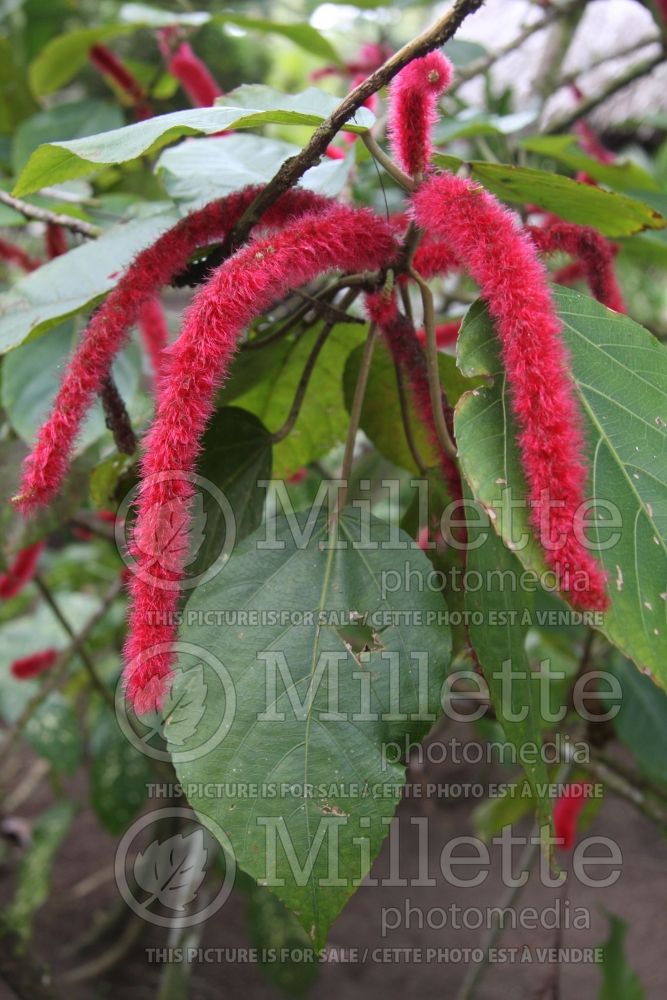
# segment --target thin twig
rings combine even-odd
[[[371,364],[377,335],[377,328],[375,323],[370,323],[368,336],[365,343],[350,412],[350,418],[341,472],[342,485],[338,493],[335,511],[336,515],[344,508],[347,501],[356,438],[359,426]]]
[[[50,211],[19,199],[0,189],[0,201],[29,220],[39,221],[60,226],[88,238],[95,238],[101,235],[102,230],[98,227],[86,222],[67,215]]]
[[[76,634],[48,586],[41,575],[37,574],[34,578],[34,582],[41,595],[68,636],[73,641],[77,640]],[[99,676],[97,669],[84,644],[81,644],[78,650],[78,655],[84,665],[93,684],[111,708],[115,709],[114,697]]]
[[[403,189],[409,192],[414,192],[417,186],[416,182],[397,165],[384,151],[379,145],[373,136],[370,131],[362,134],[362,139],[370,154]]]
[[[551,122],[543,133],[548,135],[566,132],[580,119],[586,116],[609,98],[636,80],[650,73],[665,60],[665,53],[661,52],[630,67],[623,73],[613,77],[599,93],[584,100],[573,110]]]
[[[283,425],[271,435],[271,443],[277,444],[289,435],[297,421],[306,392],[319,355],[338,319],[325,323],[317,338],[308,358],[297,387],[294,399],[287,418]],[[340,307],[344,312],[360,294],[358,289],[350,289],[341,301]]]
[[[432,292],[428,285],[417,271],[410,269],[410,275],[415,280],[419,287],[422,299],[424,314],[424,327],[426,335],[426,356],[429,390],[436,434],[440,445],[445,453],[452,459],[456,459],[457,450],[447,427],[442,405],[443,393],[440,380],[436,334],[435,312]]]

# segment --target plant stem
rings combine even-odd
[[[362,139],[366,147],[371,155],[400,186],[409,192],[414,192],[417,186],[414,180],[399,167],[384,151],[377,142],[370,131],[363,134]]]
[[[50,211],[19,199],[0,189],[0,201],[29,220],[39,221],[60,226],[88,238],[95,238],[101,235],[102,230],[98,227],[70,216]]]
[[[66,633],[72,641],[76,641],[76,634],[48,586],[41,575],[37,574],[34,578],[35,585]],[[81,643],[78,650],[78,655],[84,665],[93,684],[110,707],[115,710],[114,699],[111,693],[100,677],[94,663],[87,650],[85,644]]]
[[[285,439],[292,430],[298,418],[308,386],[318,358],[332,330],[339,320],[335,319],[325,323],[313,346],[301,376],[289,414],[283,425],[271,435],[271,444],[276,444]],[[360,294],[358,289],[350,289],[341,301],[340,308],[344,312]]]
[[[105,415],[107,428],[112,432],[116,446],[119,452],[130,456],[134,454],[137,448],[137,440],[124,401],[110,372],[105,377],[102,383],[100,395]]]
[[[436,334],[435,311],[432,293],[428,285],[420,275],[414,269],[410,269],[409,274],[417,283],[421,292],[424,314],[424,325],[426,336],[426,356],[429,390],[436,434],[440,445],[445,453],[452,459],[456,459],[457,450],[447,427],[443,410],[443,394],[440,380]]]
[[[346,441],[340,477],[343,482],[338,494],[335,512],[336,516],[345,507],[349,490],[349,482],[353,461],[355,443],[360,421],[377,334],[377,328],[375,323],[370,323],[368,336],[365,343],[350,412],[350,419]]]

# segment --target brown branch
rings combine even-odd
[[[39,221],[60,226],[88,238],[96,238],[101,234],[101,230],[96,226],[70,216],[50,211],[19,199],[0,189],[0,201],[29,220]]]
[[[118,451],[129,456],[133,455],[137,448],[137,440],[131,424],[127,409],[111,374],[107,374],[102,383],[100,395],[105,415],[105,422],[108,429],[112,432]]]
[[[665,53],[661,52],[631,66],[623,73],[611,79],[604,89],[597,94],[582,101],[576,108],[552,122],[546,129],[544,134],[550,135],[566,132],[580,119],[588,114],[602,104],[609,98],[635,81],[650,73],[665,60]]]

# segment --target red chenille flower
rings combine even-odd
[[[144,713],[159,706],[166,693],[174,655],[172,648],[176,633],[174,619],[186,555],[190,500],[193,492],[190,478],[194,470],[203,432],[214,408],[216,391],[224,379],[241,333],[253,319],[295,288],[334,268],[352,272],[376,269],[391,264],[398,250],[392,227],[368,211],[334,205],[325,212],[310,213],[273,236],[251,242],[218,269],[196,296],[187,314],[181,334],[168,350],[154,423],[146,436],[133,549],[138,564],[131,585],[132,606],[127,644],[125,679],[127,694],[137,713]],[[155,555],[177,534],[177,543],[169,545],[169,558],[160,562]]]
[[[188,42],[182,42],[168,61],[168,71],[177,78],[194,105],[198,107],[212,106],[217,98],[223,93],[217,82],[204,63],[194,52]]]
[[[32,257],[20,247],[4,239],[0,239],[0,259],[13,264],[27,272],[35,270],[41,266],[41,261]]]
[[[519,427],[519,443],[531,510],[531,520],[544,549],[547,563],[557,574],[560,589],[577,608],[601,610],[608,605],[603,569],[579,540],[587,474],[578,406],[568,374],[568,358],[562,341],[560,324],[551,300],[546,275],[528,235],[519,230],[512,215],[478,185],[464,178],[441,174],[426,181],[412,199],[417,224],[440,235],[478,283],[495,324],[508,381],[512,409]]]
[[[453,77],[452,64],[438,52],[432,52],[423,57],[412,61],[395,77],[390,86],[389,125],[388,129],[393,153],[403,169],[412,176],[423,174],[428,166],[432,155],[431,132],[437,118],[436,110],[437,100],[450,85]]]
[[[16,679],[23,680],[31,679],[38,676],[51,668],[56,662],[58,658],[58,652],[54,649],[50,648],[43,651],[31,654],[27,656],[13,661],[10,666],[10,672]]]
[[[45,541],[40,541],[21,550],[5,573],[0,574],[0,598],[9,599],[17,595],[30,580],[32,580],[36,572],[39,557],[45,545]]]
[[[572,850],[576,839],[578,820],[594,786],[589,782],[575,782],[567,785],[555,803],[553,811],[554,832],[556,840],[560,842],[559,846],[564,850]]]

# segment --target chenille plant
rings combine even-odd
[[[653,699],[666,723],[667,414],[664,303],[650,315],[645,275],[665,266],[660,175],[625,160],[619,137],[598,134],[591,100],[570,73],[561,86],[573,108],[571,136],[529,135],[491,83],[492,54],[464,60],[446,45],[483,0],[458,0],[439,20],[401,48],[382,36],[341,57],[315,28],[233,13],[179,15],[127,4],[122,22],[51,39],[30,67],[31,100],[86,85],[109,129],[91,136],[77,123],[65,137],[38,145],[26,125],[11,161],[18,165],[13,193],[0,192],[11,225],[0,239],[2,391],[7,540],[0,580],[0,638],[6,628],[8,703],[3,785],[10,786],[24,737],[48,758],[39,719],[55,706],[93,763],[94,809],[114,837],[130,829],[154,781],[186,793],[191,813],[159,820],[173,863],[198,822],[215,840],[206,892],[214,898],[222,871],[241,870],[252,908],[269,907],[283,934],[321,953],[331,924],[369,872],[426,736],[443,736],[452,699],[481,701],[515,766],[504,794],[472,816],[482,836],[530,815],[548,865],[572,849],[596,810],[587,801],[603,783],[664,826],[665,787],[647,753],[640,706]],[[209,68],[205,36],[227,18],[235,28],[313,50],[305,77],[317,86],[295,96],[237,79],[222,57]],[[578,714],[578,683],[607,672],[631,704],[616,726]],[[133,856],[133,879],[167,912],[159,859],[143,848]],[[191,913],[204,843],[183,853],[175,881],[179,909]],[[8,921],[11,947],[20,948],[42,896]],[[483,73],[490,107],[471,116],[464,84]],[[229,780],[253,782],[254,798],[235,791],[209,802],[200,789]],[[540,751],[560,738],[596,748],[587,758],[567,750],[555,764]],[[543,4],[543,29],[570,23],[572,4]],[[319,851],[333,824],[339,853],[336,879]],[[543,674],[564,711],[555,724],[540,699]],[[53,789],[81,764],[64,743]],[[299,976],[267,973],[298,992],[314,973],[299,962]],[[459,997],[472,997],[482,971],[468,969]],[[614,756],[619,741],[633,749],[636,774]],[[499,932],[485,938],[483,969]],[[557,682],[541,668],[565,664]],[[113,758],[114,784],[99,762]],[[471,740],[491,739],[470,722]]]

